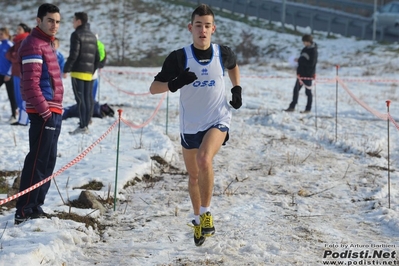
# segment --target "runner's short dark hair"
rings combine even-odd
[[[214,19],[214,14],[210,7],[209,6],[205,4],[200,4],[193,12],[191,18],[191,23],[195,22],[194,21],[194,18],[196,15],[201,16],[211,15]]]

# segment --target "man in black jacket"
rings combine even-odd
[[[93,113],[94,103],[92,92],[93,86],[92,77],[99,64],[100,58],[97,46],[97,38],[90,30],[90,26],[88,22],[88,15],[84,12],[77,12],[74,14],[73,25],[75,31],[71,34],[70,43],[70,49],[69,56],[63,70],[65,79],[67,73],[71,72],[71,80],[76,102],[79,109],[79,127],[69,133],[71,134],[88,133],[88,125]]]
[[[311,88],[312,84],[312,81],[315,77],[317,60],[318,58],[317,44],[313,42],[313,39],[311,35],[305,34],[307,35],[303,35],[302,40],[305,47],[302,50],[300,56],[296,61],[298,62],[297,73],[297,79],[294,87],[293,94],[293,99],[289,106],[289,108],[284,111],[289,112],[293,112],[298,101],[299,93],[300,89],[305,85],[305,92],[307,96],[307,104],[305,110],[300,113],[308,113],[311,111],[312,103],[312,92]]]

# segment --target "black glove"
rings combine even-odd
[[[236,109],[239,109],[242,105],[242,99],[241,95],[242,89],[240,86],[234,86],[231,90],[232,96],[232,100],[230,102],[231,106]]]
[[[176,91],[184,86],[189,84],[196,80],[197,78],[196,74],[193,72],[189,72],[189,68],[187,68],[182,72],[180,73],[178,77],[173,80],[168,82],[168,87],[171,92],[176,92]]]

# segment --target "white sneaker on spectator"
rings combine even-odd
[[[89,133],[89,129],[86,127],[80,128],[82,127],[77,127],[74,131],[70,131],[69,134],[73,135],[80,134],[87,134]]]
[[[17,117],[11,116],[8,121],[10,125],[11,124],[16,123],[18,120],[15,118]]]

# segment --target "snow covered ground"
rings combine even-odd
[[[0,265],[328,265],[329,261],[347,265],[396,265],[399,248],[398,130],[393,124],[378,118],[375,114],[387,114],[386,100],[391,100],[390,115],[399,122],[398,69],[397,44],[383,45],[341,37],[328,38],[322,33],[316,33],[315,39],[319,46],[319,64],[312,114],[301,114],[306,102],[305,92],[301,90],[297,112],[283,113],[291,100],[296,72],[288,64],[289,57],[301,49],[300,37],[247,26],[241,23],[217,17],[216,24],[220,23],[215,40],[228,44],[244,30],[252,32],[259,45],[269,51],[276,50],[271,54],[265,53],[252,64],[242,66],[243,108],[234,111],[230,139],[215,158],[215,185],[212,207],[217,235],[206,240],[202,247],[194,247],[192,229],[186,225],[193,219],[187,188],[187,178],[181,156],[178,127],[178,94],[148,95],[148,88],[159,68],[106,67],[101,74],[100,101],[122,110],[123,121],[118,126],[116,118],[93,119],[89,135],[71,136],[67,133],[76,127],[77,117],[64,121],[59,143],[59,156],[56,168],[58,174],[52,184],[43,209],[50,214],[63,212],[96,217],[101,224],[100,228],[86,228],[83,223],[56,218],[30,221],[13,226],[14,209],[2,209],[0,216]],[[9,106],[5,90],[0,90],[0,166],[3,171],[21,170],[28,147],[28,127],[8,126]],[[114,210],[112,204],[105,214],[89,209],[71,208],[63,202],[77,199],[82,190],[78,188],[92,181],[103,182],[101,191],[91,191],[104,200],[113,195],[116,182],[119,199]],[[167,32],[157,31],[159,40],[166,34],[177,41],[164,41],[164,49],[171,51],[187,43],[189,36],[177,21]],[[65,79],[65,106],[75,103],[69,79]],[[150,39],[150,33],[155,27],[148,23],[147,30],[141,29],[136,41]],[[345,85],[357,98],[374,110],[374,115],[362,107],[344,89]],[[65,24],[59,34],[68,39],[71,29]],[[342,84],[337,85],[335,78],[337,63]],[[111,35],[103,34],[105,44],[112,42]],[[116,153],[119,149],[119,168],[116,176]],[[390,180],[390,209],[388,205],[388,176]],[[154,155],[163,158],[166,164],[154,160]],[[187,14],[192,9],[178,7]],[[167,5],[165,11],[173,10],[173,5]],[[388,155],[392,172],[388,174]],[[79,155],[88,148],[86,157]],[[390,129],[388,154],[388,124]],[[224,25],[228,25],[229,31],[223,30]],[[7,180],[12,185],[13,177]]]

